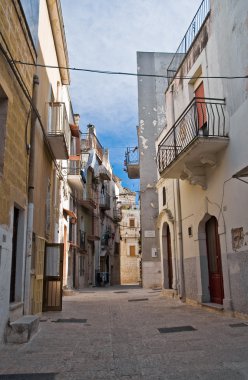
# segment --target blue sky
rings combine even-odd
[[[136,51],[175,52],[202,0],[61,0],[69,55],[70,66],[91,69],[131,72],[137,72],[136,57]],[[97,136],[104,147],[109,148],[110,152],[110,160],[115,174],[122,179],[122,184],[134,191],[138,190],[139,184],[137,180],[129,180],[123,169],[125,147],[137,145],[136,127],[138,123],[137,90],[137,78],[124,76],[114,76],[71,71],[71,95],[74,112],[80,114],[81,118],[80,127],[82,132],[86,132],[86,126],[90,123],[96,126]]]

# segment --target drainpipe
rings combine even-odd
[[[33,226],[34,204],[34,188],[35,166],[35,126],[37,118],[36,114],[32,109],[31,118],[31,123],[30,152],[29,169],[28,192],[28,204],[27,227],[26,255],[25,268],[25,272],[24,295],[24,314],[29,314],[31,311],[30,298],[31,268],[32,248]],[[33,90],[32,101],[35,107],[37,106],[38,93],[39,79],[37,75],[34,75],[33,80]]]
[[[180,299],[185,299],[185,288],[184,267],[183,247],[182,232],[182,220],[181,207],[181,203],[180,184],[179,179],[176,179],[176,189],[177,209],[177,213],[178,239],[179,259],[179,271],[180,275],[179,288],[179,295]]]
[[[179,179],[175,179],[175,189],[173,185],[174,197],[175,200],[176,198],[176,219],[175,228],[177,236],[177,244],[179,260],[179,269],[178,267],[179,277],[178,290],[180,299],[185,299],[185,290],[184,267],[183,249],[182,230],[182,221],[181,204],[180,183]],[[171,95],[170,99],[171,101],[171,109],[172,125],[174,125],[175,121],[174,99],[173,94],[174,90],[174,86],[172,84],[170,93]]]

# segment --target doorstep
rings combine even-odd
[[[209,311],[220,312],[218,313],[223,313],[224,309],[223,305],[221,304],[213,303],[209,302],[211,303],[202,303],[201,306],[209,310]]]
[[[29,341],[32,335],[38,331],[39,321],[39,317],[35,315],[26,315],[9,324],[6,329],[6,342],[9,343],[25,343]]]

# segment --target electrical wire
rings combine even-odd
[[[24,65],[28,66],[32,66],[46,68],[57,69],[61,69],[73,71],[85,72],[101,74],[112,75],[132,76],[137,77],[150,77],[154,78],[175,79],[196,79],[199,77],[183,76],[174,76],[176,77],[165,75],[151,74],[137,73],[125,72],[105,70],[89,69],[83,68],[71,67],[52,65],[48,65],[36,63],[32,63],[26,62],[19,60],[13,60],[12,63]],[[228,80],[237,79],[248,79],[248,75],[236,75],[234,76],[201,76],[201,78],[206,79],[230,79]]]

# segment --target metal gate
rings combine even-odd
[[[43,296],[43,311],[62,311],[62,292],[63,270],[63,256],[64,244],[46,244],[45,259],[44,283]]]
[[[32,296],[32,314],[38,314],[42,312],[43,287],[44,264],[45,239],[40,237],[36,235],[35,238],[34,247],[33,245],[34,251],[34,274],[32,282],[32,287],[33,291]]]

